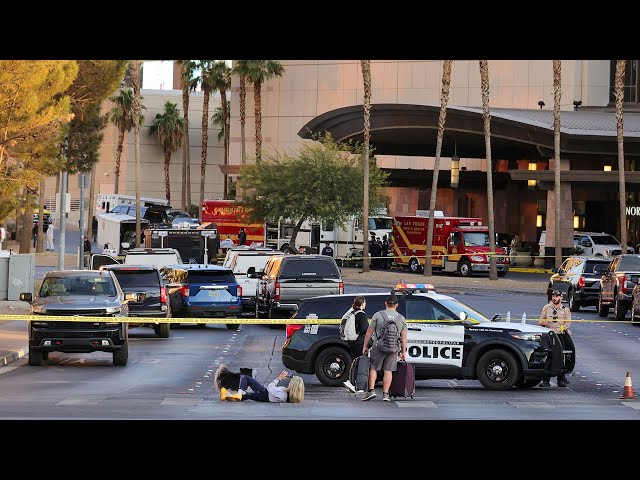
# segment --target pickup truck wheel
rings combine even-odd
[[[339,347],[329,347],[321,352],[317,357],[315,363],[315,374],[322,384],[333,387],[342,385],[348,378],[351,361],[351,355],[347,350]]]
[[[45,361],[47,361],[49,357],[49,352],[41,352],[42,354],[42,359]]]
[[[239,324],[225,324],[227,328],[227,329],[232,330],[237,330],[239,326]]]
[[[574,291],[570,288],[568,295],[568,300],[569,308],[571,312],[576,312],[580,310],[580,303],[575,298]]]
[[[625,303],[619,300],[616,300],[614,304],[614,316],[617,321],[623,321],[625,318],[627,310],[627,307]]]
[[[516,360],[512,354],[504,350],[498,349],[487,351],[480,359],[477,365],[477,377],[484,387],[489,390],[509,390],[514,386],[521,375],[519,366]]]
[[[471,265],[470,262],[466,261],[462,261],[459,265],[459,273],[464,277],[470,277],[472,273]]]
[[[128,359],[128,340],[127,339],[119,350],[113,352],[113,364],[116,366],[126,366]]]
[[[162,323],[158,325],[157,333],[156,331],[158,337],[161,338],[169,338],[170,336],[170,324],[168,323]]]
[[[636,319],[636,318],[638,314],[635,308],[632,303],[631,312],[631,322],[637,322],[632,324],[637,325],[635,326],[640,325]]]
[[[34,350],[30,348],[29,351],[29,355],[28,364],[31,366],[41,366],[43,358],[42,352],[38,350]]]
[[[420,265],[418,260],[416,258],[412,258],[410,261],[409,265],[410,271],[414,273],[418,273],[420,269]]]
[[[598,297],[598,307],[597,305],[598,311],[598,315],[601,317],[607,317],[609,312],[609,305],[605,305],[602,303],[601,294],[599,294]]]
[[[505,277],[507,273],[506,271],[498,271],[497,273],[498,277]]]

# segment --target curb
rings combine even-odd
[[[16,350],[0,351],[0,367],[4,366],[16,361],[24,356],[28,355],[28,345],[25,346]]]
[[[549,269],[538,268],[518,267],[510,267],[509,271],[519,272],[524,273],[535,273],[552,274],[553,272]]]

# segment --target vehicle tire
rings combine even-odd
[[[266,314],[260,311],[258,302],[256,297],[255,317],[258,319],[262,319],[266,318]]]
[[[47,361],[49,357],[49,352],[41,352],[42,354],[42,359],[45,361]]]
[[[614,307],[614,316],[617,321],[624,321],[627,311],[627,307],[624,303],[619,300],[615,300]]]
[[[323,385],[334,387],[338,386],[342,386],[343,382],[348,379],[349,371],[352,360],[351,355],[346,349],[338,347],[329,347],[318,354],[315,363],[315,373],[317,377]]]
[[[634,322],[638,322],[640,321],[635,319],[638,314],[632,304],[631,313],[631,321]],[[631,323],[634,325],[640,325],[640,323]]]
[[[601,298],[601,294],[599,294],[598,297],[598,306],[597,304],[598,315],[601,317],[607,317],[609,312],[609,305],[604,305],[602,302]]]
[[[501,278],[506,276],[507,272],[503,271],[498,271],[497,273],[498,277],[502,277]]]
[[[484,387],[489,390],[510,390],[521,376],[519,365],[513,355],[507,351],[500,349],[495,349],[487,352],[479,359],[477,366],[477,375],[479,380]]]
[[[420,270],[420,266],[419,261],[415,258],[411,258],[410,262],[409,263],[409,267],[410,271],[414,273],[418,273]]]
[[[127,339],[119,350],[113,352],[113,364],[116,366],[126,366],[128,361],[128,340]]]
[[[239,326],[239,324],[225,324],[227,329],[232,330],[237,330]]]
[[[30,348],[29,349],[29,353],[28,364],[31,366],[41,366],[43,358],[42,352],[38,350],[34,350]]]
[[[515,387],[522,389],[531,389],[535,387],[540,384],[542,380],[541,379],[527,380],[521,379],[517,381]]]
[[[470,262],[465,260],[460,262],[458,270],[462,277],[470,277],[472,273],[471,265]]]
[[[170,324],[168,323],[162,323],[158,325],[157,336],[160,338],[169,338],[170,336]]]
[[[571,312],[575,312],[579,311],[581,306],[579,301],[576,300],[574,296],[574,292],[571,288],[568,293],[568,300],[569,308]]]

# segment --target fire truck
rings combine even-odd
[[[489,272],[489,258],[487,254],[490,252],[488,227],[482,225],[482,219],[469,217],[434,217],[434,223],[432,249],[432,268],[448,272],[458,272],[463,276],[469,276],[476,272]],[[393,248],[394,262],[396,266],[407,267],[414,272],[423,271],[426,255],[426,248],[429,218],[418,216],[395,217],[393,228]],[[509,261],[504,249],[496,247],[496,264],[498,276],[504,277],[509,269]]]
[[[246,239],[246,244],[261,243],[264,245],[265,235],[265,225],[262,223],[249,223],[246,219],[247,212],[245,207],[232,200],[204,200],[202,206],[202,226],[204,227],[206,223],[215,223],[221,240],[227,239],[230,235],[231,240],[237,245],[238,243],[238,234],[241,227],[245,227]]]

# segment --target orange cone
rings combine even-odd
[[[623,399],[634,399],[636,398],[633,391],[632,382],[630,374],[630,372],[627,372],[625,380],[623,394],[620,398]]]

